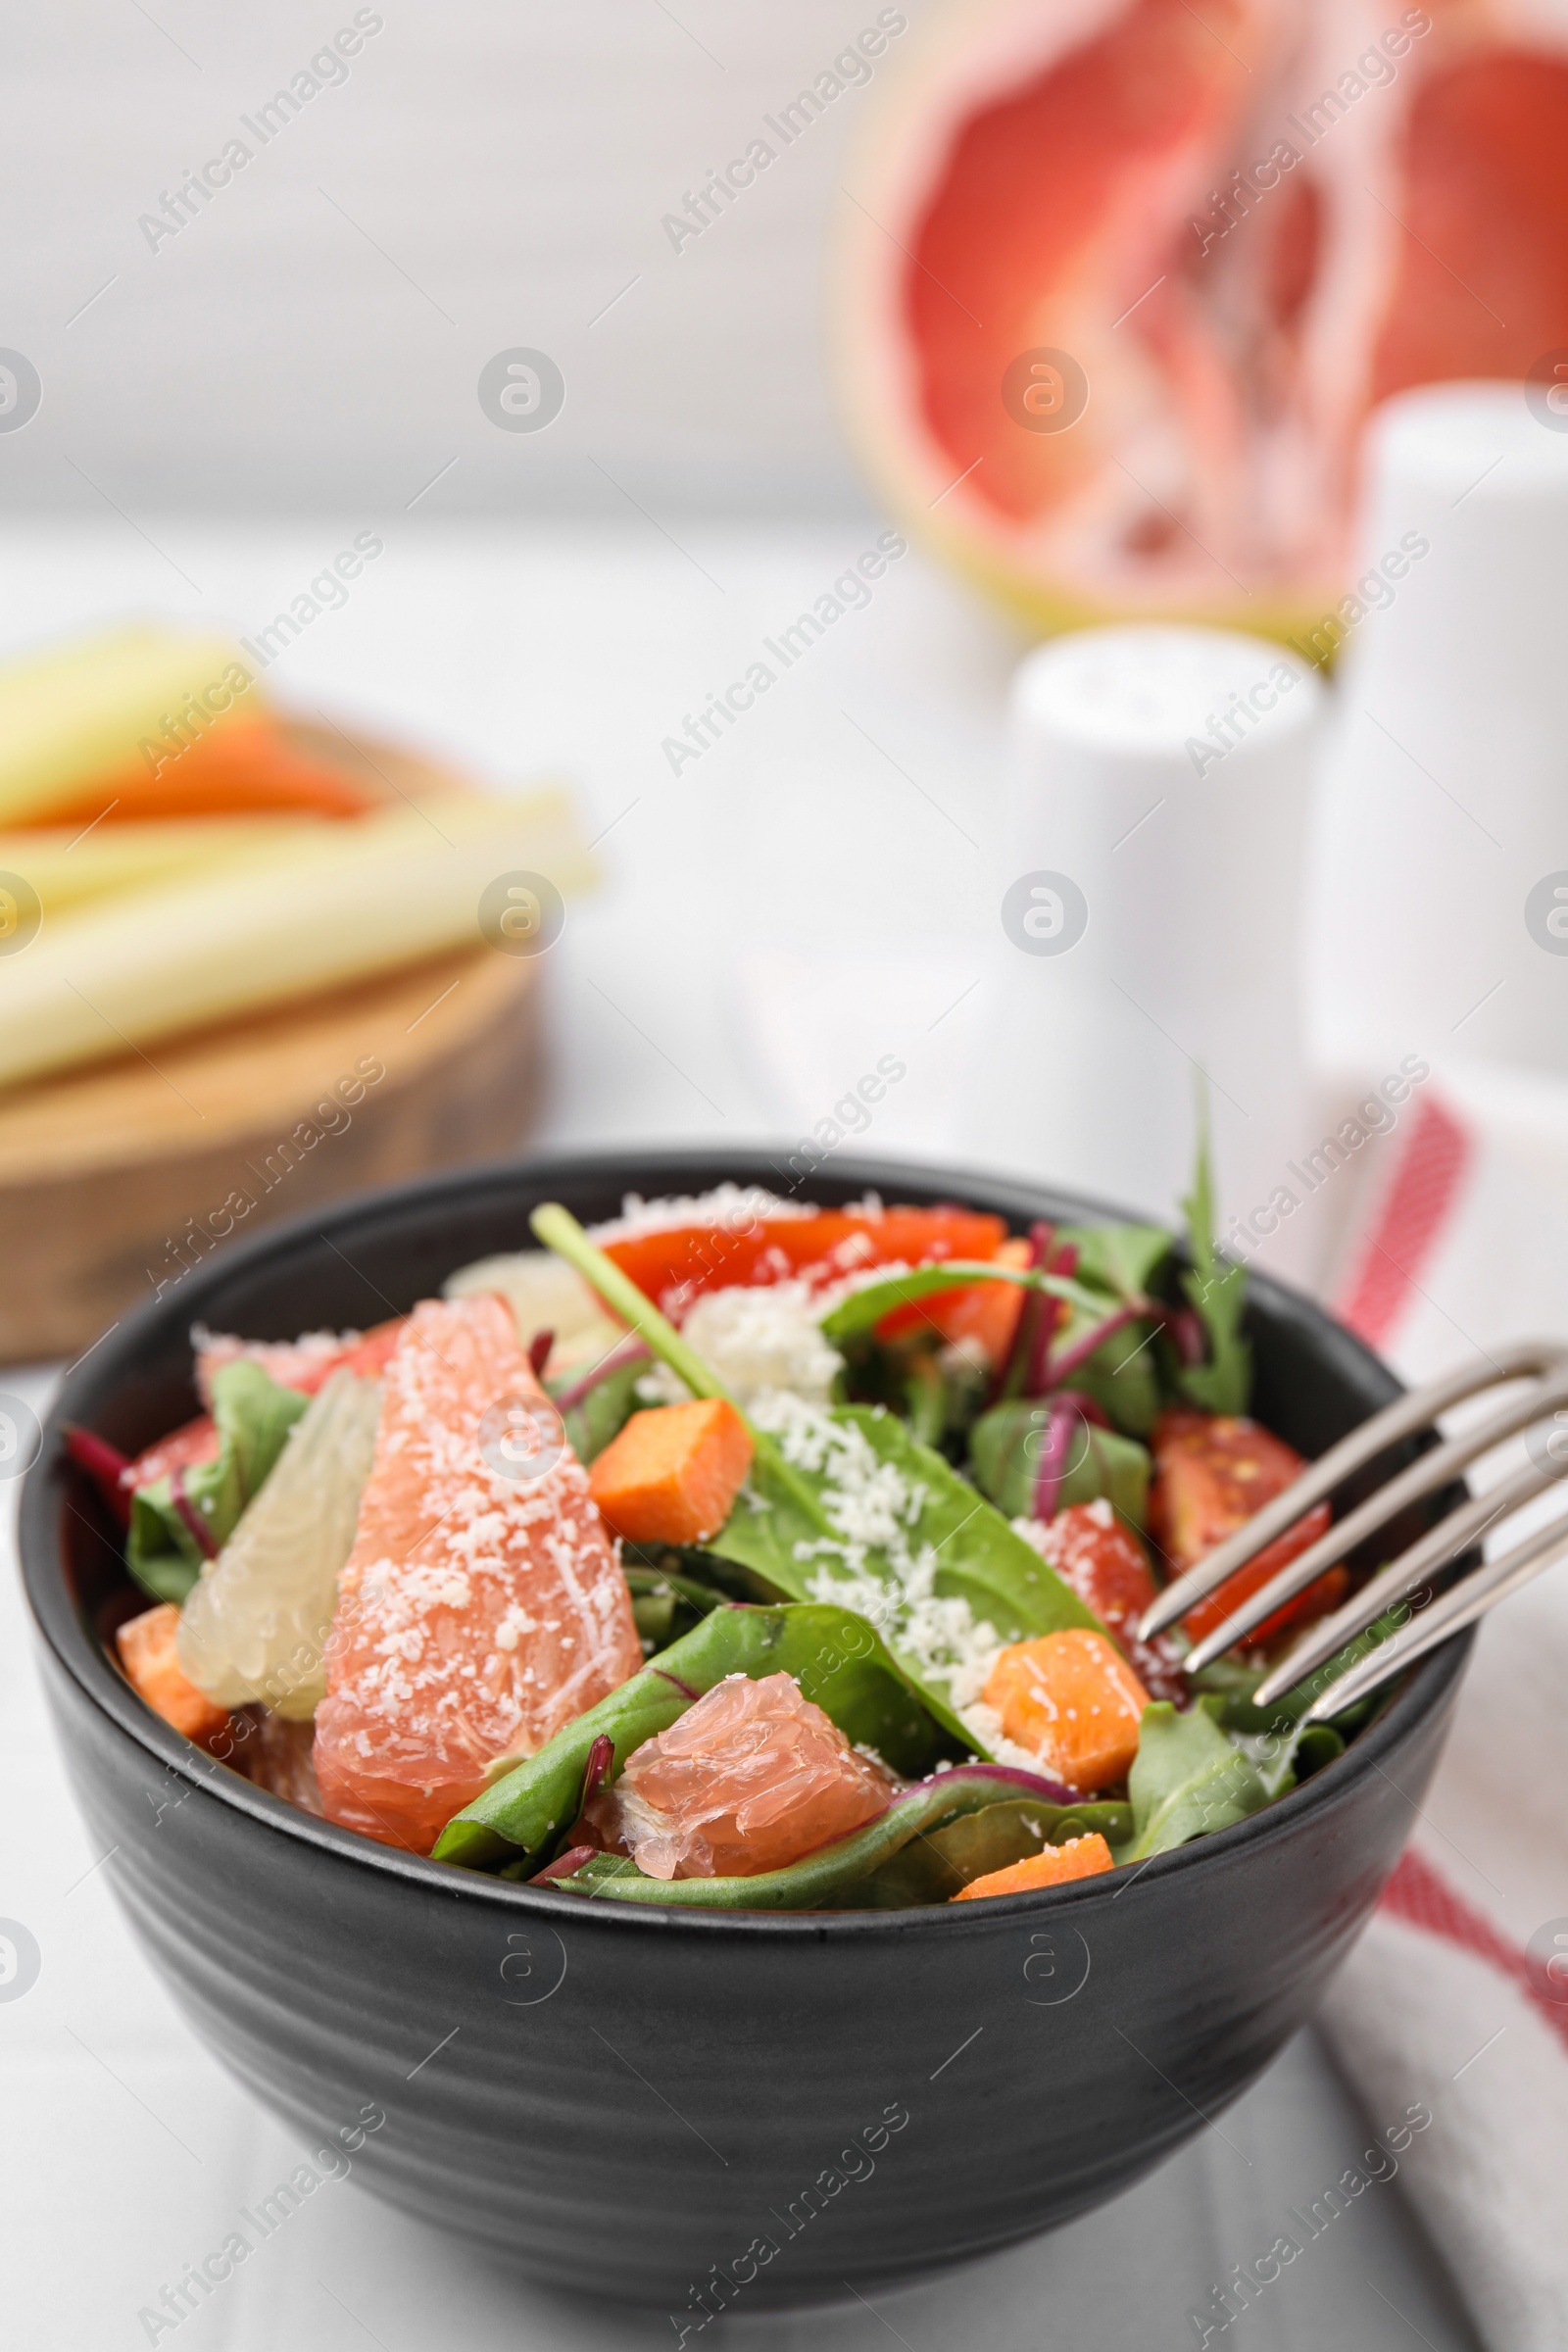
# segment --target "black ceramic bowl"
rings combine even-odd
[[[952,1910],[780,1918],[630,1907],[489,1881],[399,1853],[303,1815],[201,1755],[144,1708],[105,1654],[99,1633],[124,1606],[119,1554],[62,1452],[61,1422],[74,1418],[132,1451],[191,1413],[189,1324],[264,1337],[373,1322],[432,1293],[457,1265],[527,1242],[527,1211],[556,1197],[588,1221],[615,1213],[623,1193],[694,1194],[721,1180],[778,1182],[762,1154],[665,1152],[543,1162],[445,1176],[334,1207],[219,1254],[98,1345],[68,1380],[23,1499],[23,1561],[62,1744],[106,1870],[140,1937],[199,2034],[317,2149],[385,2115],[353,2158],[358,2177],[382,2197],[548,2281],[664,2308],[691,2332],[721,2307],[756,2312],[898,2282],[1047,2229],[1121,2190],[1240,2094],[1312,2010],[1397,1857],[1435,1762],[1464,1662],[1466,1636],[1423,1661],[1345,1755],[1267,1812],[1126,1875]],[[1396,1393],[1390,1373],[1311,1304],[1259,1277],[1251,1287],[1259,1417],[1312,1455]],[[817,1199],[964,1200],[1013,1220],[1095,1213],[1031,1188],[891,1164],[837,1164],[811,1187]]]

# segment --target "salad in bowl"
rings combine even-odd
[[[1305,1516],[1165,1636],[1137,1630],[1162,1583],[1194,1566],[1297,1476],[1302,1457],[1251,1417],[1244,1270],[1217,1255],[1201,1156],[1182,1260],[1164,1229],[1136,1222],[1009,1225],[988,1210],[863,1200],[826,1208],[727,1182],[696,1197],[625,1200],[620,1217],[586,1229],[558,1202],[534,1208],[531,1247],[452,1268],[438,1295],[366,1332],[313,1331],[290,1343],[192,1330],[201,1413],[129,1459],[80,1426],[67,1443],[122,1526],[128,1595],[113,1641],[122,1669],[147,1705],[220,1763],[307,1812],[461,1872],[545,1885],[585,1901],[757,1912],[896,1910],[990,1900],[1129,1868],[1258,1812],[1338,1756],[1376,1702],[1308,1728],[1300,1720],[1340,1660],[1265,1711],[1252,1694],[1305,1624],[1343,1601],[1350,1570],[1334,1567],[1220,1662],[1191,1674],[1188,1648],[1324,1533],[1327,1504]]]

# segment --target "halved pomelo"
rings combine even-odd
[[[426,1852],[447,1820],[479,1792],[502,1760],[522,1758],[641,1667],[642,1655],[625,1582],[578,1464],[531,1369],[508,1306],[491,1295],[417,1305],[385,1366],[375,1449],[327,1648],[327,1694],[317,1715],[315,1762],[326,1816],[391,1843]],[[531,1442],[552,1426],[559,1435],[544,1445]]]
[[[1329,610],[1348,585],[1361,426],[1376,401],[1425,380],[1466,377],[1519,378],[1568,340],[1568,5],[1559,0],[1434,0],[1372,11],[1347,0],[956,0],[886,75],[848,172],[834,296],[840,378],[853,436],[887,502],[914,534],[1042,627],[1162,614],[1288,635]]]

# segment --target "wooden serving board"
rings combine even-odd
[[[134,1051],[83,1069],[0,1092],[0,1362],[74,1355],[133,1305],[152,1297],[229,1239],[336,1196],[444,1166],[500,1155],[519,1144],[538,1103],[538,961],[482,949],[458,952],[304,1001],[158,1042],[153,1060]],[[395,748],[299,727],[314,756],[332,759],[387,797],[463,789],[464,780]]]

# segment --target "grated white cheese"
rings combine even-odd
[[[819,1213],[813,1205],[787,1200],[759,1186],[742,1188],[726,1182],[705,1194],[649,1200],[634,1193],[623,1197],[620,1218],[587,1228],[591,1239],[601,1245],[655,1232],[695,1226],[746,1231],[757,1221],[808,1216]]]
[[[808,1583],[813,1599],[850,1608],[864,1616],[930,1682],[946,1685],[953,1711],[980,1744],[999,1760],[1039,1771],[1039,1758],[1004,1739],[996,1713],[980,1697],[1005,1641],[989,1621],[976,1618],[967,1597],[935,1592],[938,1558],[935,1546],[911,1541],[927,1490],[878,1455],[860,1429],[841,1422],[798,1397],[777,1394],[759,1399],[752,1417],[777,1439],[786,1461],[824,1479],[819,1497],[834,1536],[796,1545],[797,1560],[823,1562]],[[869,1556],[874,1549],[892,1572],[885,1576]]]
[[[693,1304],[682,1327],[683,1336],[746,1409],[769,1391],[786,1391],[811,1402],[826,1401],[843,1360],[821,1334],[809,1287],[802,1281],[789,1280],[762,1287],[729,1287],[701,1296]],[[649,1402],[683,1401],[688,1392],[678,1376],[661,1363],[638,1382],[638,1394]]]

